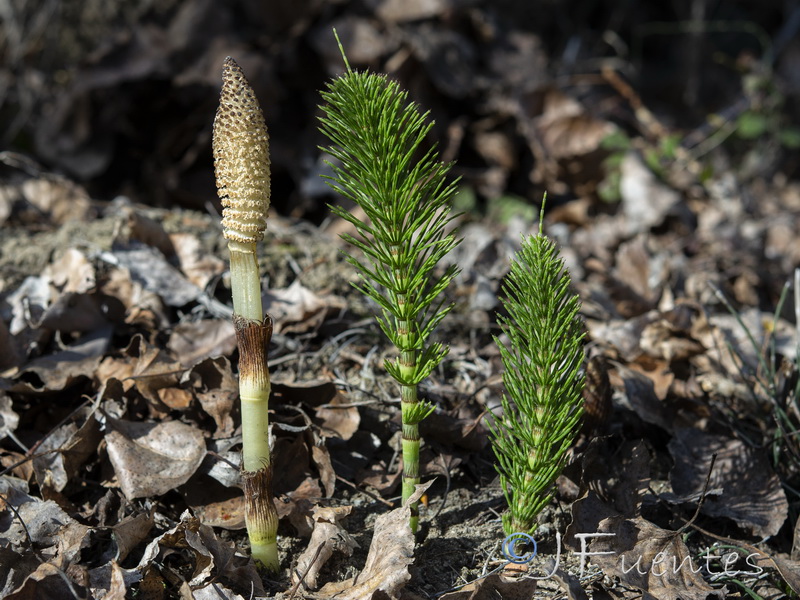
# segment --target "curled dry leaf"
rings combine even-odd
[[[329,452],[325,446],[314,445],[311,449],[311,453],[312,459],[320,474],[320,478],[327,497],[331,497],[334,491],[336,476],[331,460]]]
[[[184,233],[174,233],[169,236],[174,246],[182,271],[191,283],[204,290],[211,280],[223,273],[225,269],[225,262],[218,258],[205,252],[198,238],[192,234]]]
[[[359,575],[346,581],[326,584],[319,592],[323,596],[334,597],[338,600],[376,600],[396,597],[411,577],[408,567],[413,562],[414,544],[414,535],[409,527],[410,510],[409,505],[419,499],[431,485],[433,481],[417,486],[415,493],[410,497],[405,505],[377,518],[372,540],[364,568]]]
[[[0,392],[0,441],[10,433],[14,432],[19,422],[19,416],[13,409],[13,404],[11,399],[8,395],[1,391]]]
[[[123,561],[139,543],[143,541],[149,536],[150,532],[154,525],[154,509],[148,514],[142,513],[123,519],[122,521],[110,528],[113,533],[112,537],[113,543],[113,553],[110,557],[112,550],[109,550],[103,558],[109,559],[113,558],[118,561]]]
[[[39,485],[60,492],[64,490],[71,479],[76,476],[80,468],[95,452],[102,437],[99,425],[91,409],[83,409],[74,417],[75,421],[66,423],[55,430],[41,443],[33,460],[33,467]]]
[[[307,548],[299,557],[296,566],[292,572],[292,582],[296,585],[299,581],[308,588],[313,589],[317,588],[317,578],[321,569],[334,552],[340,552],[347,556],[351,556],[354,548],[358,547],[357,543],[341,525],[340,521],[348,516],[352,510],[352,506],[332,507],[318,507],[314,509],[312,516],[314,527]]]
[[[766,537],[776,535],[788,517],[788,502],[779,478],[774,472],[766,455],[736,439],[705,433],[696,429],[685,428],[677,430],[668,447],[675,464],[669,476],[674,492],[681,497],[701,492],[704,487],[713,454],[718,454],[710,480],[709,488],[722,488],[721,496],[705,498],[700,511],[711,517],[723,517],[731,519],[755,536]]]
[[[185,483],[194,474],[206,455],[206,448],[203,434],[199,429],[176,421],[160,423],[139,423],[108,418],[105,437],[107,451],[122,491],[129,500],[136,498],[163,494]]]
[[[29,362],[20,370],[10,390],[23,393],[48,393],[63,390],[83,378],[91,379],[94,375],[102,356],[106,351],[111,339],[112,330],[110,326],[91,332],[57,352],[37,358]]]
[[[137,568],[147,579],[148,570],[153,563],[160,563],[162,558],[176,551],[184,551],[188,548],[194,555],[194,569],[187,583],[194,589],[204,587],[223,578],[227,584],[240,591],[252,592],[259,596],[264,596],[263,585],[252,561],[236,555],[234,543],[220,539],[211,527],[202,523],[187,512],[182,513],[180,523],[148,544]]]
[[[224,357],[208,358],[197,364],[181,378],[182,383],[189,381],[203,410],[214,419],[217,427],[214,438],[227,437],[233,433],[234,425],[231,415],[239,393],[237,381],[233,375],[230,361]]]

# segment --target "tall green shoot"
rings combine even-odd
[[[502,516],[505,533],[532,533],[537,527],[537,516],[552,498],[556,479],[562,470],[567,450],[574,440],[583,410],[582,390],[584,382],[582,370],[584,331],[579,315],[580,302],[570,289],[570,276],[554,242],[544,235],[540,221],[539,234],[523,239],[521,248],[511,263],[511,269],[503,288],[505,307],[509,316],[500,316],[498,320],[510,343],[508,347],[495,337],[504,367],[503,381],[505,389],[502,399],[503,416],[490,425],[491,440],[497,460],[496,466],[510,510]]]
[[[376,318],[380,328],[397,349],[399,356],[385,362],[386,371],[400,384],[403,468],[402,499],[406,502],[419,480],[420,422],[435,409],[429,402],[418,397],[417,387],[445,357],[449,348],[439,343],[427,343],[430,334],[452,307],[442,294],[457,273],[455,265],[439,272],[437,265],[460,241],[449,230],[454,217],[450,210],[450,201],[456,190],[455,182],[447,183],[446,179],[450,166],[439,162],[436,149],[424,150],[423,144],[433,124],[394,82],[382,75],[353,71],[345,58],[346,72],[330,82],[322,95],[324,102],[320,128],[332,144],[324,149],[336,162],[330,164],[334,174],[329,181],[333,189],[359,206],[367,217],[363,220],[340,206],[330,206],[333,212],[353,225],[358,235],[342,235],[345,240],[360,251],[359,257],[349,253],[347,260],[356,267],[360,278],[353,286],[377,303],[381,312]],[[418,505],[412,506],[411,527],[415,532],[418,524]]]

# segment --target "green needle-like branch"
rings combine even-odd
[[[347,71],[331,82],[323,94],[321,130],[332,143],[324,150],[335,159],[330,165],[334,173],[329,182],[335,190],[361,207],[367,217],[363,219],[338,206],[331,206],[333,212],[353,225],[358,235],[342,235],[344,239],[360,251],[362,256],[348,255],[348,261],[358,269],[359,281],[353,285],[380,306],[379,326],[398,351],[397,358],[386,361],[385,368],[401,387],[403,466],[403,501],[409,498],[419,480],[419,422],[433,411],[432,404],[418,398],[417,387],[446,356],[448,348],[438,343],[427,344],[428,337],[453,305],[442,298],[442,294],[457,273],[455,265],[440,271],[438,264],[459,242],[451,230],[454,216],[449,209],[456,182],[446,182],[450,165],[439,162],[436,149],[423,150],[424,142],[432,126],[427,113],[421,113],[396,83],[381,75],[356,72],[346,63]],[[418,506],[412,506],[412,529],[417,530]]]
[[[243,484],[245,499],[245,517],[253,559],[274,573],[279,569],[277,538],[278,517],[272,498],[271,484],[273,471],[270,455],[268,409],[270,386],[267,358],[267,348],[273,331],[270,317],[264,318],[256,246],[264,235],[270,198],[270,165],[268,135],[263,115],[253,91],[237,63],[228,56],[223,66],[223,87],[213,129],[213,150],[218,193],[224,207],[222,225],[230,253],[234,322],[240,354],[239,377],[243,442]]]
[[[505,370],[503,376],[505,392],[502,398],[503,415],[490,426],[492,445],[498,461],[496,465],[509,509],[502,519],[507,535],[515,532],[532,533],[537,527],[536,517],[549,502],[554,492],[554,483],[563,468],[566,452],[574,440],[583,410],[583,326],[579,316],[580,304],[577,296],[570,291],[570,278],[555,244],[543,234],[540,226],[539,234],[523,240],[522,247],[512,263],[503,291],[506,298],[503,302],[508,314],[497,319],[510,342],[509,348],[496,338]]]

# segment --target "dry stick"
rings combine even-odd
[[[717,453],[713,453],[711,457],[711,462],[709,466],[705,482],[694,514],[691,519],[684,524],[676,533],[680,534],[687,528],[692,525],[699,515],[706,496],[714,466],[717,458]]]

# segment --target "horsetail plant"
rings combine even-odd
[[[343,239],[363,253],[363,259],[349,254],[347,260],[356,267],[360,278],[353,286],[377,303],[381,313],[376,318],[380,328],[397,349],[399,356],[385,362],[386,371],[400,384],[403,470],[402,499],[404,504],[419,482],[420,422],[434,410],[432,403],[418,398],[418,386],[447,355],[449,348],[439,343],[427,343],[430,334],[452,307],[441,295],[458,272],[455,266],[437,272],[437,265],[460,241],[448,229],[454,217],[450,210],[450,201],[456,190],[455,183],[445,182],[450,165],[439,162],[436,148],[425,151],[421,148],[432,124],[399,86],[382,75],[352,71],[343,51],[346,72],[329,83],[323,97],[321,130],[333,144],[325,149],[338,163],[329,163],[334,173],[328,182],[337,192],[355,202],[365,212],[364,220],[341,207],[331,206],[332,211],[355,227],[358,236],[343,234]],[[416,532],[418,522],[418,502],[411,506],[411,529]]]
[[[268,408],[270,385],[267,358],[267,347],[272,335],[272,320],[263,314],[259,270],[256,248],[264,234],[270,198],[270,165],[268,135],[263,115],[253,91],[237,63],[230,56],[224,61],[222,90],[213,128],[213,151],[218,194],[223,205],[223,234],[229,243],[233,317],[240,356],[239,383],[242,419],[243,453],[242,475],[245,500],[245,518],[253,559],[271,572],[277,572],[279,565],[277,546],[278,517],[272,499],[271,485],[273,472],[270,454]]]
[[[509,275],[502,289],[506,297],[502,302],[509,315],[497,318],[510,343],[510,348],[495,337],[504,367],[503,381],[505,389],[502,399],[503,415],[490,424],[490,434],[502,487],[510,510],[503,515],[504,530],[509,535],[517,532],[531,534],[537,527],[537,516],[554,495],[554,483],[563,468],[567,450],[574,440],[583,410],[582,390],[584,382],[582,370],[584,331],[579,315],[580,305],[577,296],[570,291],[570,276],[554,242],[543,234],[540,219],[539,234],[523,239],[520,251],[512,261]]]

